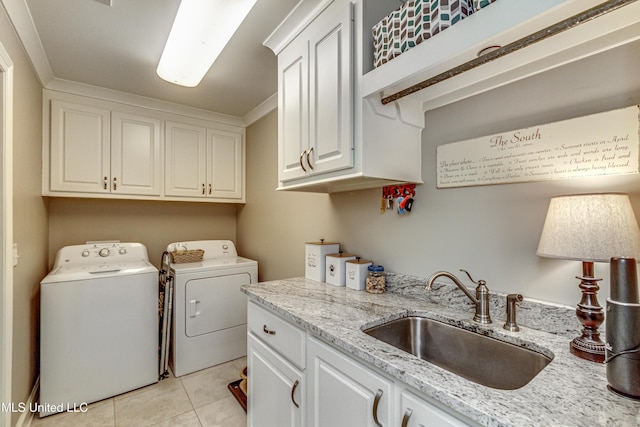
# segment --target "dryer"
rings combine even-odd
[[[170,365],[175,376],[180,376],[245,356],[247,339],[247,299],[240,289],[242,285],[257,283],[258,267],[257,261],[238,256],[235,246],[231,240],[205,240],[201,241],[177,242],[169,245],[166,251],[203,249],[204,253],[202,262],[172,263],[170,270],[174,286],[171,336]]]

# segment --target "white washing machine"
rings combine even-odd
[[[238,256],[233,242],[226,240],[209,240],[171,243],[166,251],[203,249],[204,253],[202,262],[172,263],[170,270],[174,287],[171,338],[170,365],[175,376],[180,376],[238,358],[246,356],[247,330],[247,299],[240,289],[243,284],[257,283],[258,265],[256,261]]]
[[[63,247],[58,251],[53,269],[41,282],[40,395],[39,415],[45,416],[53,413],[81,408],[86,404],[114,396],[158,381],[158,270],[149,262],[146,247],[138,243],[98,243]]]

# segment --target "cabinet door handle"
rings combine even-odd
[[[310,160],[310,155],[314,148],[312,146],[307,152],[306,157],[306,161],[310,169],[312,170],[314,169],[312,164]]]
[[[305,149],[300,155],[299,159],[299,163],[304,172],[307,172],[307,169],[304,167],[303,162],[303,158],[305,155],[307,151]]]
[[[275,335],[277,331],[268,329],[266,324],[264,325],[263,326],[263,332],[269,335]]]
[[[208,184],[208,194],[211,195],[212,193],[212,185],[210,184]]]
[[[103,186],[104,190],[107,190],[108,186],[108,177],[106,176],[104,177]]]
[[[379,422],[378,417],[378,408],[380,400],[383,394],[383,391],[379,388],[375,396],[372,410],[372,414],[374,422],[377,427],[383,427],[381,423]]]
[[[291,394],[291,400],[293,404],[294,404],[296,408],[299,408],[299,404],[295,401],[294,394],[299,384],[299,380],[296,380],[293,385],[292,387]]]
[[[205,189],[205,185],[203,182],[202,187],[202,195],[205,195],[206,194]]]
[[[115,176],[113,179],[113,189],[114,191],[117,190],[117,182],[116,182],[117,180]]]
[[[401,427],[407,427],[408,425],[409,420],[412,414],[412,410],[409,408],[408,407],[404,414],[402,421]]]

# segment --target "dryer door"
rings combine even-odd
[[[240,289],[242,285],[251,283],[250,273],[240,273],[236,274],[187,280],[186,286],[185,313],[186,336],[193,337],[246,324],[247,320],[247,299]]]

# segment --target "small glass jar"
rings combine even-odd
[[[384,271],[384,267],[379,265],[372,265],[368,267],[368,271],[366,281],[366,291],[370,293],[380,294],[385,292],[386,282],[386,274]]]

